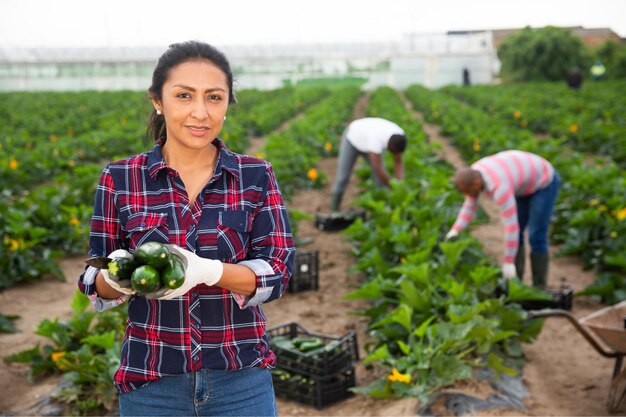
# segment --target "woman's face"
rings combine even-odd
[[[161,103],[153,99],[154,106],[162,111],[166,123],[167,137],[167,143],[175,142],[187,148],[199,150],[209,145],[218,135],[222,128],[228,107],[229,89],[227,78],[223,71],[209,61],[203,60],[196,60],[182,63],[171,69],[169,76],[162,89],[162,98]]]

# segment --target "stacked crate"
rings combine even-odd
[[[318,333],[310,332],[300,325],[293,322],[268,329],[268,334],[270,338],[270,345],[277,358],[277,368],[272,372],[274,388],[277,396],[296,401],[319,408],[326,406],[348,397],[353,394],[349,389],[356,385],[356,380],[354,364],[358,359],[358,348],[356,334],[353,330],[340,337]],[[303,351],[296,348],[295,341],[309,340],[315,346],[311,350]]]

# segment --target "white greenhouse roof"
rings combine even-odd
[[[450,34],[409,34],[397,42],[328,43],[308,44],[260,45],[237,45],[220,47],[226,54],[230,60],[249,59],[257,58],[265,60],[273,58],[301,57],[380,56],[423,54],[435,54],[440,55],[462,53],[488,53],[493,52],[491,32],[480,32],[478,33]],[[165,47],[153,47],[117,47],[77,48],[16,48],[0,47],[0,64],[102,62],[155,62],[164,51]]]

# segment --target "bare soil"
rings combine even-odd
[[[606,404],[614,361],[603,357],[567,322],[559,318],[548,318],[538,340],[524,348],[528,359],[522,376],[530,394],[525,400],[526,410],[512,409],[484,410],[473,415],[586,416],[608,415]],[[302,221],[299,226],[299,237],[311,237],[314,241],[298,250],[318,250],[320,263],[319,290],[285,294],[283,298],[264,307],[270,327],[294,321],[311,331],[340,336],[351,330],[356,330],[362,358],[365,354],[363,347],[367,340],[365,320],[352,313],[364,304],[344,300],[343,295],[360,285],[360,277],[348,271],[354,260],[350,254],[351,246],[341,234],[322,232],[316,229],[313,221]],[[32,333],[44,318],[66,320],[71,317],[70,301],[76,290],[76,280],[83,268],[83,257],[63,259],[62,267],[67,277],[67,282],[45,279],[35,283],[22,285],[0,292],[0,312],[21,316],[15,323],[20,333],[0,335],[0,351],[3,356],[33,347],[37,343],[46,341]],[[360,396],[354,396],[320,410],[296,402],[278,399],[278,410],[280,416],[415,416],[419,406],[416,400],[377,400]],[[26,414],[25,410],[46,396],[60,382],[57,376],[30,384],[26,378],[26,366],[0,362],[0,414]],[[325,159],[318,167],[328,175],[329,183],[324,189],[303,191],[288,203],[290,207],[313,215],[327,212],[330,204],[330,188],[336,172],[336,159]],[[592,272],[583,270],[578,259],[569,258],[552,257],[548,285],[557,289],[563,282],[580,291],[596,279]],[[501,251],[502,233],[497,211],[489,201],[482,201],[483,205],[492,218],[492,222],[472,228],[474,235],[483,242],[486,253],[499,260]],[[425,124],[425,128],[430,140],[442,143],[442,156],[456,166],[463,166],[463,161],[440,133],[437,127]],[[604,306],[589,298],[576,298],[572,312],[578,319]],[[456,391],[479,397],[486,395],[490,390],[475,380],[452,387]],[[378,378],[377,371],[366,370],[362,364],[356,364],[357,385],[364,385]],[[358,192],[354,180],[345,194],[343,208],[347,207]],[[355,118],[362,116],[366,101],[364,97],[355,110]],[[445,409],[436,409],[438,415],[449,415]],[[558,248],[552,248],[553,255]]]

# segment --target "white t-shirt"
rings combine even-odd
[[[380,154],[387,148],[390,137],[395,134],[399,134],[404,135],[404,130],[394,123],[383,118],[371,117],[358,119],[349,124],[346,139],[359,151],[365,153],[370,152]]]

